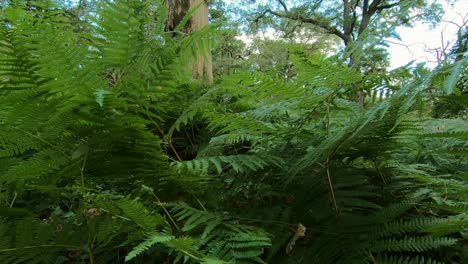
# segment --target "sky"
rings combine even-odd
[[[436,49],[445,46],[449,43],[450,48],[455,41],[458,28],[454,23],[460,25],[468,21],[468,0],[460,0],[452,6],[444,3],[445,13],[443,20],[436,28],[432,29],[427,25],[420,23],[411,28],[401,27],[397,29],[402,41],[394,39],[389,39],[390,65],[391,69],[405,65],[414,59],[417,62],[427,62],[427,66],[434,67],[437,65],[437,58],[435,54],[431,49]]]

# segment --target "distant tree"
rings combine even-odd
[[[224,0],[215,0],[210,2],[209,17],[210,23],[218,24],[216,42],[213,48],[212,54],[213,60],[213,74],[216,76],[233,73],[246,66],[246,59],[249,54],[246,43],[238,37],[242,34],[241,33],[238,22],[231,18],[228,14],[228,8]]]
[[[256,23],[268,20],[270,16],[294,22],[298,25],[294,28],[299,28],[303,25],[310,25],[323,32],[337,36],[345,46],[348,61],[350,65],[361,65],[367,63],[363,59],[376,47],[383,44],[383,39],[396,34],[394,29],[398,26],[410,26],[417,21],[423,21],[433,23],[439,22],[443,11],[440,1],[422,0],[350,0],[334,1],[326,0],[316,1],[294,0],[290,1],[276,0],[264,5],[260,5],[257,13],[252,21]],[[369,57],[373,59],[374,55]]]
[[[450,53],[450,55],[454,57],[455,61],[459,61],[464,58],[465,55],[466,57],[466,52],[468,52],[468,19],[463,25],[463,26],[458,29],[457,36],[457,40]]]
[[[443,94],[446,92],[439,89],[437,89],[435,94],[433,111],[432,112],[432,116],[436,118],[461,118],[468,119],[468,69],[467,65],[468,39],[468,28],[466,25],[467,20],[463,25],[459,27],[455,44],[444,57],[445,60],[440,64],[443,66],[457,65],[462,69],[460,72],[460,77],[455,85],[454,93],[448,94]],[[446,75],[442,75],[434,86],[439,87],[443,85],[449,77]]]
[[[238,17],[241,6],[234,4],[228,4],[222,0],[214,0],[210,6],[210,22],[222,24],[218,30],[218,42],[213,51],[214,74],[218,76],[246,69],[260,71],[281,78],[288,79],[294,75],[293,67],[289,54],[292,47],[299,47],[309,53],[313,53],[332,54],[336,52],[336,47],[339,40],[333,36],[319,32],[310,26],[306,25],[300,29],[295,28],[295,26],[285,21],[280,27],[283,30],[274,35],[266,34],[264,37],[259,34],[251,34],[243,28],[241,21]]]

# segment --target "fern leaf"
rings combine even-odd
[[[436,249],[441,247],[445,247],[452,246],[456,244],[458,240],[453,238],[443,237],[438,238],[430,236],[423,236],[419,237],[406,237],[402,239],[388,239],[377,242],[372,248],[374,252],[390,251],[390,252],[394,251],[424,252],[432,249]]]
[[[129,218],[138,225],[143,228],[147,230],[153,230],[159,225],[166,223],[163,217],[159,215],[152,215],[148,212],[144,205],[140,202],[126,198],[117,202],[118,207],[122,210],[124,216]]]
[[[166,242],[174,239],[174,236],[170,235],[159,234],[153,233],[154,234],[150,234],[146,240],[135,247],[129,252],[125,258],[126,262],[131,260],[149,249],[149,248],[158,243]]]
[[[377,256],[376,261],[377,263],[388,264],[441,264],[444,262],[440,262],[430,259],[432,258],[426,258],[422,256],[414,257],[393,256],[384,255],[381,255]]]

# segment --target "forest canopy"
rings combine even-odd
[[[435,25],[441,21],[444,10],[442,1],[420,0],[267,1],[151,0],[5,0],[0,2],[0,263],[206,263],[344,263],[468,263],[468,78],[468,19],[459,25],[454,44],[443,48],[435,68],[419,62],[390,70],[386,38],[396,35],[396,28],[421,22]],[[274,38],[262,38],[258,32],[266,29],[276,33]]]

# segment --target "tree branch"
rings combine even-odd
[[[363,13],[367,13],[368,11],[368,4],[369,6],[368,0],[364,0],[363,5]]]
[[[386,4],[378,6],[375,9],[375,11],[380,11],[386,9],[390,9],[401,4],[404,1],[399,1],[397,2],[389,4]]]
[[[387,4],[380,4],[384,1],[382,0],[374,0],[369,4],[369,0],[364,0],[363,5],[363,10],[362,17],[358,32],[358,35],[361,35],[365,30],[367,28],[371,18],[377,11],[380,11],[385,9],[389,9],[401,4],[404,0],[401,0],[393,3]]]
[[[377,8],[382,1],[383,0],[373,0],[368,9],[369,10],[367,10],[369,14],[372,14],[376,12],[377,10]]]
[[[294,15],[289,13],[281,13],[274,11],[270,9],[267,9],[259,16],[254,20],[257,21],[268,13],[278,17],[285,18],[298,21],[309,24],[314,25],[325,30],[327,32],[335,35],[342,39],[345,43],[346,45],[350,40],[349,36],[346,35],[335,27],[330,25],[324,21],[318,20],[320,19],[310,18],[306,18],[302,16],[298,15]]]
[[[277,0],[283,8],[286,13],[289,12],[285,3],[281,0]]]
[[[351,3],[347,0],[343,0],[343,26],[344,34],[349,36],[352,30],[352,26],[353,24],[350,17],[351,9]]]

